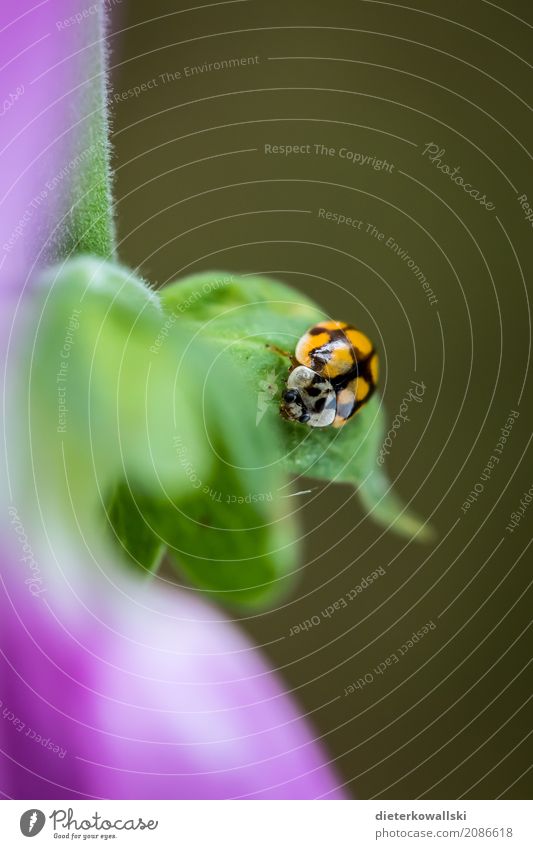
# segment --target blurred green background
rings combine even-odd
[[[530,316],[527,292],[533,264],[531,224],[518,198],[525,195],[533,206],[531,91],[531,7],[529,2],[418,2],[418,6],[357,0],[238,1],[189,7],[189,3],[158,0],[144,3],[111,3],[112,135],[121,259],[160,286],[188,273],[212,269],[274,275],[316,299],[332,317],[356,323],[376,340],[382,359],[381,389],[391,421],[414,380],[426,384],[421,404],[412,403],[390,450],[388,469],[400,494],[439,531],[435,545],[408,543],[365,517],[350,487],[329,485],[293,499],[306,536],[298,592],[277,610],[241,618],[243,627],[261,644],[321,736],[353,796],[368,798],[528,798],[531,793],[531,639],[530,550],[532,507],[512,533],[506,527],[531,484],[529,378]],[[320,614],[379,566],[385,573],[329,618]],[[512,409],[520,413],[492,471],[481,478]],[[432,620],[436,626],[396,662],[385,663],[413,633]],[[444,165],[455,171],[495,207],[489,209],[452,180]],[[323,209],[361,222],[354,227],[325,219]],[[319,615],[321,623],[290,637],[292,626]],[[423,151],[431,142],[440,150],[440,167]],[[345,696],[345,687],[367,675],[368,684]],[[268,146],[301,146],[299,153],[269,152]],[[436,299],[430,302],[415,267],[424,275]],[[468,511],[461,506],[481,483]],[[378,171],[371,158],[388,163]]]

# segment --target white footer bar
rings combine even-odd
[[[532,805],[530,801],[364,801],[17,801],[9,800],[0,802],[0,844],[8,849],[20,846],[44,847],[81,845],[127,847],[186,847],[190,849],[324,849],[365,849],[369,847],[391,847],[411,849],[443,849],[460,846],[475,848],[488,846],[509,849],[529,849],[533,846]],[[27,842],[35,836],[35,844]]]

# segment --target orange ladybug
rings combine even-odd
[[[378,378],[378,358],[372,343],[366,335],[348,323],[336,321],[323,321],[309,329],[299,340],[295,348],[294,365],[288,376],[286,386],[282,396],[281,413],[285,419],[300,422],[312,427],[342,427],[369,399],[375,390]]]

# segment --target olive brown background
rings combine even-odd
[[[109,2],[113,11],[110,38],[112,133],[121,258],[160,285],[194,271],[214,269],[275,275],[316,299],[332,317],[351,321],[369,333],[379,347],[382,366],[381,391],[391,423],[415,380],[424,386],[420,401],[409,400],[390,445],[387,467],[399,493],[438,530],[433,544],[407,541],[371,521],[348,486],[323,485],[293,500],[305,533],[298,591],[276,610],[241,617],[241,624],[261,645],[321,737],[351,795],[366,798],[528,798],[531,793],[531,549],[530,374],[530,290],[533,232],[526,203],[533,205],[531,86],[533,10],[527,0],[413,1],[410,6],[374,0],[246,0],[190,6],[190,2]],[[381,574],[344,607],[322,613],[379,567]],[[430,621],[435,626],[400,656],[398,648]],[[512,410],[519,413],[499,451],[495,450]],[[470,195],[453,178],[454,172],[479,193]],[[353,219],[355,226],[326,217],[326,211]],[[308,619],[315,624],[291,636],[291,628]],[[286,155],[287,144],[301,149]]]

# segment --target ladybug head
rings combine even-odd
[[[286,389],[282,396],[282,402],[281,411],[283,416],[287,419],[304,423],[309,422],[311,416],[306,407],[300,393],[297,389]]]
[[[281,413],[284,418],[302,423],[312,427],[327,427],[334,421],[336,413],[336,394],[332,385],[327,379],[305,366],[297,366],[289,375],[286,387],[282,396]]]

